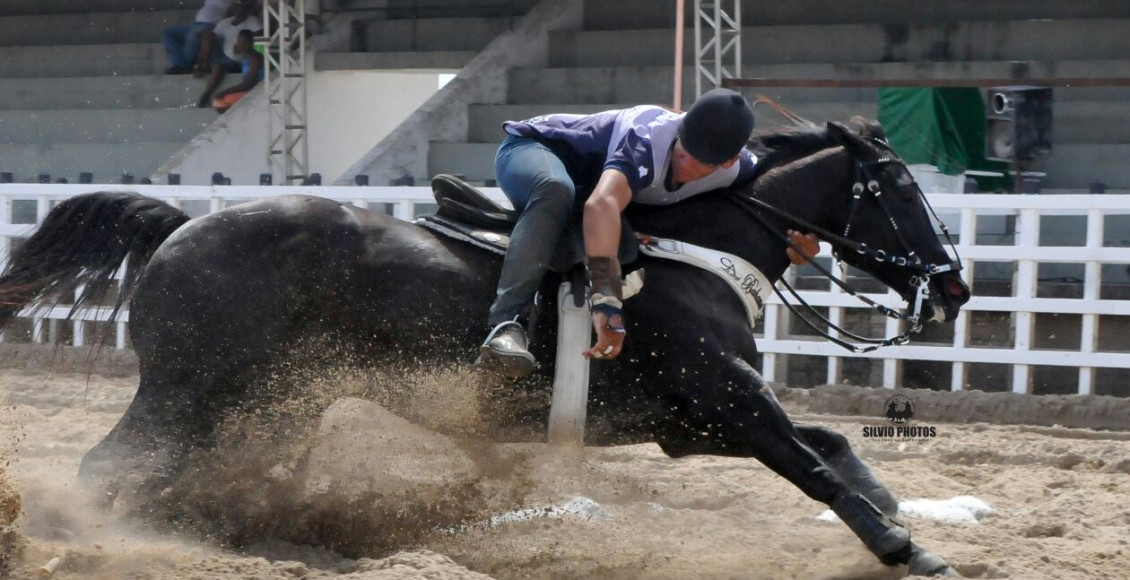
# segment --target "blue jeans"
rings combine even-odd
[[[162,41],[171,66],[186,69],[190,69],[195,65],[201,44],[201,37],[204,32],[214,29],[214,24],[198,22],[191,25],[166,27],[163,31]]]
[[[557,246],[565,232],[575,211],[576,193],[574,184],[563,163],[549,148],[533,139],[510,135],[502,143],[495,157],[495,173],[498,184],[519,214],[504,261],[495,300],[490,309],[489,324],[493,326],[518,317],[532,301],[550,264]]]

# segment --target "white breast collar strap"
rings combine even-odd
[[[748,262],[734,255],[671,239],[639,235],[640,251],[649,256],[681,262],[710,272],[724,280],[739,297],[746,309],[750,328],[754,327],[772,288],[772,284],[759,269]]]

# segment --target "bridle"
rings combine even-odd
[[[880,185],[874,174],[877,167],[902,161],[892,154],[870,161],[863,161],[854,155],[855,175],[847,221],[842,234],[836,234],[810,223],[764,201],[747,195],[730,196],[738,206],[758,220],[765,228],[802,256],[825,277],[849,294],[885,316],[906,322],[906,328],[897,336],[882,338],[869,338],[852,333],[830,321],[809,304],[782,278],[780,282],[799,304],[829,328],[853,340],[868,345],[863,346],[846,341],[819,327],[798,310],[798,306],[789,302],[775,284],[773,289],[788,309],[808,326],[828,340],[855,353],[865,353],[887,346],[905,344],[922,329],[921,313],[923,304],[931,298],[930,282],[932,276],[948,272],[960,272],[963,266],[948,230],[916,183],[912,183],[952,250],[956,260],[943,264],[925,264],[908,242],[889,208]],[[913,271],[911,282],[914,294],[905,314],[876,302],[854,290],[798,247],[783,233],[774,228],[757,209],[762,209],[774,214],[846,251],[853,251],[877,261]],[[850,238],[859,204],[865,192],[871,194],[883,211],[899,242],[903,253],[895,254],[873,248]],[[877,139],[872,140],[890,151],[885,143]],[[834,258],[841,260],[839,251],[834,251]]]

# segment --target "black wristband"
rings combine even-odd
[[[612,257],[586,257],[586,272],[592,288],[592,294],[614,297],[619,301],[623,301],[621,266],[617,259]]]

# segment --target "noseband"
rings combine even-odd
[[[846,330],[827,319],[810,305],[784,279],[779,280],[799,304],[833,330],[867,346],[850,343],[818,327],[798,311],[797,306],[789,302],[775,285],[774,290],[788,309],[807,325],[828,340],[856,353],[869,352],[885,346],[905,344],[922,329],[921,311],[923,304],[931,298],[930,282],[932,276],[947,272],[959,272],[963,267],[947,227],[938,216],[919,187],[913,184],[958,260],[942,264],[925,264],[906,240],[885,199],[881,186],[873,174],[874,168],[893,163],[902,163],[895,157],[882,157],[872,161],[865,161],[855,158],[855,181],[852,186],[852,198],[845,228],[842,234],[835,234],[754,197],[741,195],[732,197],[740,207],[809,261],[820,273],[849,294],[885,316],[906,322],[907,326],[903,332],[894,337],[876,338],[863,337]],[[906,313],[900,313],[857,292],[807,255],[782,233],[773,228],[756,208],[764,209],[842,248],[913,272],[910,282],[915,291]],[[902,254],[889,253],[885,250],[870,248],[866,243],[854,241],[850,237],[860,200],[865,192],[869,192],[881,207],[901,246]],[[841,259],[838,252],[833,253],[837,260]]]

